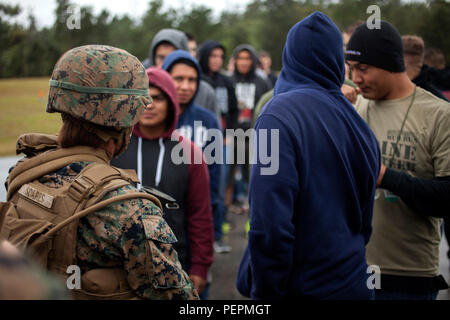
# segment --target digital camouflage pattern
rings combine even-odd
[[[50,82],[50,88],[47,107],[47,113],[60,112],[67,113],[76,118],[80,118],[102,126],[121,128],[131,127],[137,123],[146,106],[152,102],[149,93],[148,78],[144,68],[138,59],[125,50],[103,45],[88,45],[71,49],[62,56],[55,65]]]
[[[96,268],[121,268],[125,270],[127,282],[137,296],[148,299],[199,299],[191,281],[178,260],[177,252],[173,249],[172,244],[177,241],[175,236],[162,216],[159,208],[149,200],[138,198],[115,203],[80,219],[78,228],[77,241],[77,264],[83,273]],[[69,185],[90,162],[76,162],[40,178],[39,182],[51,188],[60,188]],[[108,193],[103,199],[105,200],[112,197],[136,191],[135,187],[129,185]]]

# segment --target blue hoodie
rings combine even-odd
[[[222,145],[222,137],[217,142],[215,137],[208,141],[207,129],[217,129],[216,134],[222,136],[221,127],[214,113],[207,109],[201,107],[194,103],[195,98],[198,92],[201,76],[201,70],[198,63],[187,51],[181,50],[174,51],[165,58],[162,68],[167,71],[180,60],[189,60],[195,65],[198,75],[197,86],[197,90],[178,120],[177,129],[182,135],[196,143],[204,152],[207,147],[213,143]],[[214,162],[208,165],[210,179],[211,203],[213,207],[219,203],[219,188],[222,169],[222,164]],[[213,148],[221,153],[216,156],[215,152],[211,152],[211,157],[216,158],[223,159],[221,154],[222,147]],[[205,155],[208,162],[208,153]],[[196,124],[195,122],[201,122],[200,125]]]
[[[275,175],[261,175],[261,169],[267,167],[260,159],[252,166],[249,193],[251,215],[248,245],[241,262],[236,285],[241,293],[254,299],[310,298],[319,299],[368,299],[371,293],[366,284],[368,277],[365,255],[365,246],[371,234],[371,224],[375,187],[380,167],[380,156],[377,142],[370,129],[340,91],[344,78],[343,44],[340,32],[333,22],[323,13],[315,12],[292,27],[288,34],[283,53],[283,68],[274,90],[274,97],[267,103],[257,121],[255,129],[279,130],[279,169]],[[276,146],[270,141],[267,154],[277,153]],[[261,150],[255,147],[255,156]]]

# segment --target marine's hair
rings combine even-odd
[[[102,127],[94,124],[89,124],[80,119],[77,119],[63,112],[61,115],[62,116],[63,124],[58,135],[58,143],[61,147],[66,148],[77,146],[89,146],[95,148],[100,147],[104,142],[95,134],[85,129],[87,125],[100,128]]]

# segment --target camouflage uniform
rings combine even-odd
[[[145,199],[133,199],[115,203],[80,219],[78,227],[77,242],[77,263],[83,273],[96,268],[108,268],[123,267],[126,273],[128,284],[139,297],[150,299],[191,299],[196,298],[192,284],[187,274],[183,271],[176,252],[170,244],[176,241],[176,237],[162,216],[158,206]],[[61,188],[73,181],[73,180],[89,162],[78,162],[69,165],[57,171],[39,178],[39,182],[51,188]],[[126,186],[106,194],[105,199],[137,190],[132,186]]]
[[[172,244],[176,239],[171,229],[162,217],[161,210],[148,199],[137,198],[114,203],[80,219],[78,225],[76,251],[76,262],[83,273],[96,268],[122,268],[125,272],[126,280],[133,291],[138,297],[152,299],[199,299],[195,289],[187,274],[182,268]],[[61,112],[64,120],[65,113],[80,120],[84,128],[97,136],[105,142],[112,138],[122,142],[122,148],[115,156],[124,151],[129,141],[132,126],[137,123],[146,105],[150,103],[147,75],[141,63],[126,51],[108,46],[90,45],[73,49],[64,54],[56,64],[51,78],[47,112]],[[90,162],[82,161],[72,163],[39,178],[38,182],[50,188],[62,188],[71,183]],[[109,192],[102,200],[128,193],[136,193],[136,188],[131,184]]]

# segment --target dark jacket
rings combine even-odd
[[[187,107],[179,118],[177,126],[178,131],[185,137],[195,142],[197,146],[201,147],[203,151],[210,145],[216,141],[214,137],[208,142],[206,133],[210,134],[214,129],[218,130],[217,134],[220,135],[220,139],[222,139],[221,127],[216,116],[211,111],[199,106],[194,102],[199,86],[197,86],[197,92],[189,103]],[[209,154],[205,154],[207,160],[210,177],[210,181],[211,203],[213,207],[219,203],[219,191],[220,179],[222,171],[222,164],[215,161],[209,161]],[[169,70],[173,64],[180,60],[185,59],[190,60],[196,67],[198,74],[198,80],[197,84],[199,84],[201,75],[200,67],[195,59],[186,51],[180,50],[176,50],[167,56],[162,66],[164,70]],[[215,152],[211,152],[211,156],[215,159]]]
[[[236,127],[238,112],[237,101],[234,88],[233,83],[229,77],[219,72],[211,72],[208,65],[210,56],[212,51],[217,48],[221,48],[225,53],[225,48],[218,42],[214,40],[207,40],[200,46],[199,53],[199,63],[203,73],[203,79],[209,83],[215,90],[216,94],[216,101],[220,107],[222,119],[222,125],[223,129]]]
[[[283,67],[274,90],[274,97],[268,102],[257,120],[255,129],[258,140],[264,129],[278,131],[278,140],[270,141],[260,157],[270,154],[278,155],[279,163],[277,172],[263,172],[269,166],[260,158],[252,167],[249,191],[250,211],[250,230],[248,236],[249,241],[239,270],[237,285],[241,293],[256,299],[309,298],[320,299],[369,299],[371,293],[366,284],[368,278],[365,248],[370,236],[375,187],[380,167],[380,154],[378,144],[371,130],[344,96],[340,89],[344,81],[344,61],[340,31],[324,13],[315,12],[292,27],[288,34],[282,57]],[[258,148],[255,142],[255,156],[262,151]]]
[[[271,88],[267,81],[256,74],[257,56],[253,47],[249,45],[244,44],[235,48],[233,55],[235,60],[238,54],[238,53],[244,50],[250,52],[252,59],[252,66],[250,71],[247,75],[240,74],[235,63],[235,70],[231,78],[234,85],[240,113],[238,117],[238,126],[244,130],[250,127],[254,109],[257,103],[263,94],[271,89]]]
[[[198,275],[206,279],[207,272],[213,261],[213,226],[209,190],[209,176],[206,163],[203,161],[197,165],[194,161],[187,163],[175,164],[171,158],[172,151],[181,144],[184,150],[189,150],[193,161],[196,153],[202,159],[202,151],[189,140],[182,137],[175,131],[179,116],[179,107],[174,86],[170,74],[159,68],[153,67],[147,69],[150,85],[158,88],[169,97],[169,120],[167,131],[160,137],[150,139],[143,135],[139,128],[139,123],[134,128],[130,143],[126,151],[116,159],[112,160],[111,164],[121,168],[136,170],[140,176],[142,185],[155,188],[171,196],[177,200],[180,209],[172,209],[164,208],[164,217],[174,232],[178,240],[174,247],[177,251],[179,259],[184,269],[191,274]],[[175,142],[171,140],[171,135],[178,138]],[[138,161],[143,169],[139,169]]]
[[[447,99],[443,94],[439,88],[433,82],[433,77],[435,74],[435,69],[431,68],[426,65],[423,65],[420,74],[413,79],[413,83],[422,88],[428,91],[437,97],[447,101]]]
[[[437,69],[430,67],[429,68],[428,72],[431,79],[431,81],[436,87],[442,91],[450,91],[450,67],[447,67],[443,69]]]

